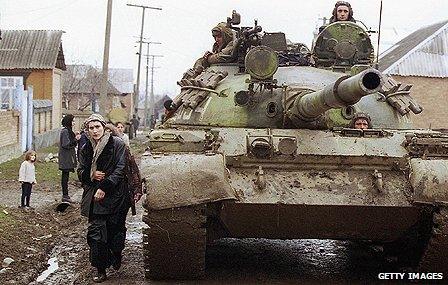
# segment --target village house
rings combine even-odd
[[[62,105],[64,114],[74,114],[76,129],[80,129],[84,120],[91,114],[99,111],[99,103],[101,80],[101,72],[90,65],[67,65],[67,70],[64,76],[63,94]],[[122,114],[124,120],[128,121],[132,106],[132,71],[129,79],[129,72],[121,70],[111,69],[109,73],[110,78],[107,83],[107,94],[108,98],[106,102],[106,115],[113,109],[117,110]],[[115,81],[115,84],[110,83]]]
[[[154,102],[155,100],[154,113],[154,118],[155,122],[153,123],[161,122],[165,113],[164,101],[171,100],[171,98],[166,94],[162,94],[164,95],[155,95]],[[139,103],[137,112],[138,116],[139,119],[140,117],[140,126],[144,126],[145,103],[145,99],[141,99]],[[150,112],[149,110],[150,106],[149,105],[149,97],[148,100],[148,117]],[[148,119],[148,127],[149,125],[149,117]]]
[[[59,139],[59,134],[61,117],[62,79],[63,72],[66,68],[62,46],[62,31],[30,30],[2,30],[2,38],[0,42],[0,117],[0,162],[18,156],[25,150],[32,147],[36,149],[55,144]],[[22,113],[27,109],[24,104],[29,105],[28,114]]]
[[[418,115],[412,115],[413,123],[417,128],[448,129],[448,118],[445,111],[448,110],[448,20],[419,29],[412,33],[381,54],[379,61],[379,70],[390,75],[396,80],[404,84],[412,84],[411,95],[423,108],[423,112]]]

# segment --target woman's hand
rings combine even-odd
[[[133,199],[134,197],[134,202],[136,203],[141,199],[142,195],[141,193],[135,193]]]
[[[99,181],[100,181],[104,180],[105,176],[105,173],[101,171],[95,171],[93,175],[93,179]]]
[[[104,199],[105,196],[105,192],[103,190],[99,189],[98,188],[94,196],[94,201],[97,202],[98,202]]]

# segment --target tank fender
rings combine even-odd
[[[143,205],[146,209],[157,210],[194,205],[211,202],[236,199],[234,191],[230,185],[228,179],[228,172],[225,166],[223,155],[219,154],[210,155],[200,154],[177,154],[173,155],[155,155],[143,156],[141,162],[141,175],[145,178],[148,191]]]
[[[410,159],[410,165],[411,169],[410,176],[410,181],[414,191],[414,201],[418,202],[435,203],[448,203],[448,160],[426,160],[419,158]]]

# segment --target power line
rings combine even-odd
[[[147,44],[147,55],[142,55],[146,57],[146,78],[145,95],[144,122],[144,126],[147,127],[148,123],[148,118],[149,120],[149,124],[151,128],[153,127],[154,123],[154,92],[153,93],[154,86],[153,82],[154,74],[154,69],[158,68],[159,67],[154,67],[154,58],[157,57],[163,57],[163,55],[155,55],[149,54],[149,48],[150,44],[161,44],[157,42],[142,42]],[[152,58],[151,71],[151,86],[150,103],[149,101],[150,107],[150,112],[148,117],[148,82],[149,68],[150,70],[149,64],[149,60],[150,56]]]
[[[146,9],[161,10],[162,10],[162,8],[146,6],[143,5],[127,4],[127,6],[134,7],[142,8],[142,16],[141,29],[139,45],[138,61],[137,74],[137,82],[135,90],[134,99],[134,113],[137,113],[138,105],[139,92],[140,78],[141,57],[142,52],[143,34],[144,29],[145,11]]]

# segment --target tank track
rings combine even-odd
[[[205,273],[206,228],[206,224],[205,205],[193,206],[152,211],[146,210],[142,220],[150,227],[143,230],[143,240],[145,277],[154,280],[177,279],[177,280],[196,279],[204,277]]]
[[[420,272],[436,272],[441,273],[448,274],[448,207],[441,207],[439,212],[434,213],[433,220],[433,226],[431,234],[425,250],[419,264],[419,268],[418,268]]]

